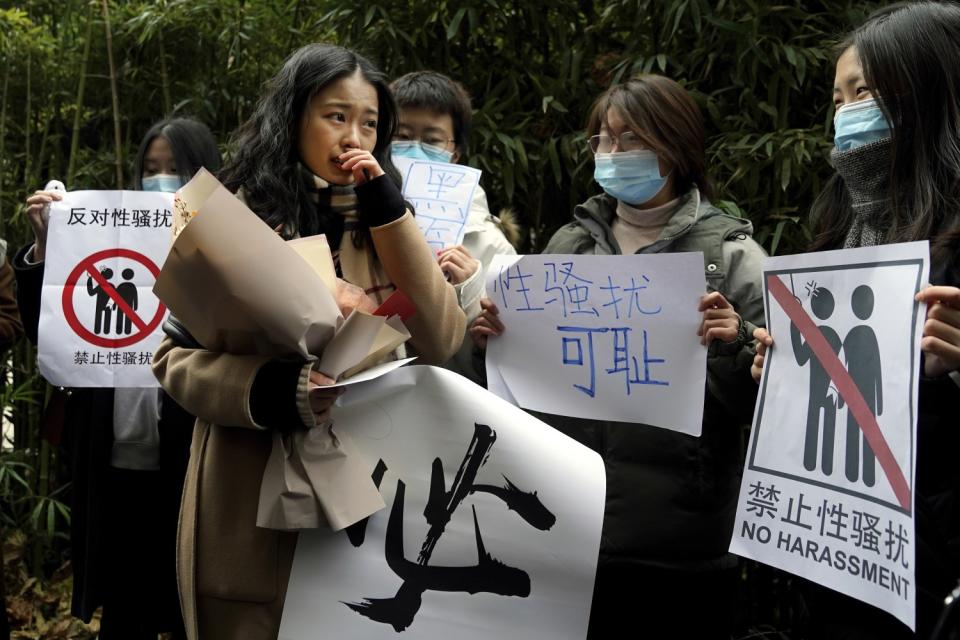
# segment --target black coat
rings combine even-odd
[[[758,390],[748,372],[754,355],[752,343],[724,345],[713,344],[708,351],[702,435],[697,437],[650,425],[578,418],[533,412],[535,416],[600,454],[605,464],[607,484],[605,510],[599,558],[600,570],[614,566],[690,572],[719,572],[736,566],[736,558],[728,552],[743,467],[742,435],[749,425]],[[700,251],[704,256],[704,275],[710,291],[721,291],[747,323],[763,325],[762,289],[760,285],[760,262],[764,253],[751,239],[751,223],[724,215],[693,191],[686,194],[658,241],[641,253]],[[616,217],[617,201],[608,195],[595,196],[575,209],[575,221],[556,232],[544,252],[561,254],[614,255],[621,253],[610,226]]]
[[[803,592],[811,614],[810,629],[806,631],[810,637],[843,637],[853,639],[881,637],[894,639],[929,637],[943,609],[944,599],[960,579],[960,464],[956,461],[960,447],[960,388],[948,377],[930,379],[921,375],[919,381],[915,497],[916,547],[917,633],[913,634],[890,614],[813,583],[803,583]],[[930,282],[934,285],[960,287],[960,255],[954,255],[950,261],[931,264]]]
[[[142,609],[135,615],[156,625],[160,632],[182,627],[176,581],[175,555],[178,514],[195,418],[163,393],[161,403],[161,417],[159,425],[160,471],[131,471],[112,469],[110,463],[113,440],[113,388],[78,388],[70,391],[66,401],[64,446],[69,456],[72,475],[71,498],[71,556],[74,582],[71,614],[88,622],[99,606],[112,601],[125,609],[131,597]],[[14,267],[18,288],[17,297],[26,336],[36,344],[44,264],[28,265],[24,259],[28,247],[24,247],[15,256]]]

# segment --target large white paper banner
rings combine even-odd
[[[766,358],[730,550],[809,579],[883,609],[914,629],[915,611],[913,502],[916,452],[917,401],[921,335],[926,308],[913,300],[929,275],[927,242],[770,258],[763,263],[767,325],[776,343]]]
[[[430,245],[437,249],[462,244],[471,203],[482,172],[477,169],[459,164],[434,162],[398,157],[394,157],[393,161],[401,172],[404,197],[415,206],[415,219]]]
[[[487,274],[487,293],[496,305],[507,330],[488,341],[486,361],[489,388],[498,395],[525,408],[567,416],[648,424],[696,435],[701,435],[707,350],[696,333],[702,318],[697,306],[706,289],[701,252],[618,256],[558,255],[496,256]]]
[[[79,191],[66,194],[63,201],[51,204],[38,336],[38,359],[41,372],[50,383],[73,387],[153,387],[159,385],[150,368],[153,351],[162,339],[162,322],[168,312],[152,292],[153,284],[169,249],[173,194],[130,191]]]
[[[349,435],[357,451],[366,458],[388,508],[338,533],[315,530],[300,533],[279,636],[280,640],[311,640],[319,636],[357,640],[388,638],[483,640],[494,638],[583,639],[587,629],[604,510],[605,476],[600,456],[455,373],[432,367],[405,367],[377,380],[350,388],[333,412],[336,429]]]

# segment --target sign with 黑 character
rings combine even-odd
[[[50,383],[73,387],[146,387],[158,384],[150,369],[153,351],[162,338],[162,323],[168,311],[153,294],[152,287],[169,249],[173,194],[129,191],[79,191],[66,194],[63,201],[51,205],[38,337],[38,359],[41,372]]]
[[[730,551],[786,570],[886,610],[914,629],[915,619],[915,533],[913,508],[920,343],[926,308],[913,299],[929,277],[929,248],[922,242],[770,258],[763,264],[767,326],[775,342],[767,353]]]
[[[437,250],[460,244],[463,240],[471,203],[479,183],[481,171],[468,166],[450,163],[434,162],[395,157],[394,161],[401,173],[404,197],[415,206],[415,219],[430,245]]]
[[[488,389],[524,408],[565,416],[649,424],[700,436],[702,425],[707,350],[697,334],[701,318],[697,304],[707,290],[701,252],[615,256],[565,255],[496,256],[487,274],[487,294],[497,306],[506,331],[488,341],[486,360]]]
[[[311,640],[319,636],[363,640],[387,638],[482,640],[493,638],[580,640],[586,636],[604,512],[605,479],[602,459],[594,452],[455,373],[439,368],[412,365],[351,389],[333,409],[334,429],[350,438],[357,454],[363,458],[388,507],[338,533],[325,529],[300,531],[279,632],[279,640]]]

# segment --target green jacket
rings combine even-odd
[[[720,291],[743,318],[746,339],[729,344],[714,342],[708,349],[703,431],[700,438],[648,425],[584,419],[537,413],[539,418],[598,452],[604,458],[607,474],[606,508],[600,554],[600,563],[623,562],[695,571],[727,568],[735,564],[735,558],[727,553],[738,495],[742,464],[742,436],[752,417],[757,389],[748,372],[754,355],[751,334],[754,326],[764,326],[760,264],[765,254],[752,237],[752,223],[728,215],[702,199],[695,188],[686,195],[656,242],[637,253],[702,251],[708,291]],[[574,221],[557,230],[543,253],[589,255],[617,255],[621,252],[610,227],[616,215],[616,200],[606,194],[593,197],[575,209]]]

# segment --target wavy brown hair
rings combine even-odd
[[[608,115],[611,109],[617,109],[629,127],[644,143],[648,148],[669,164],[673,171],[676,193],[681,194],[696,186],[707,201],[714,198],[714,188],[706,168],[706,141],[704,121],[700,110],[690,93],[675,81],[660,75],[647,74],[610,87],[594,103],[587,124],[587,136],[592,136],[608,125]]]

